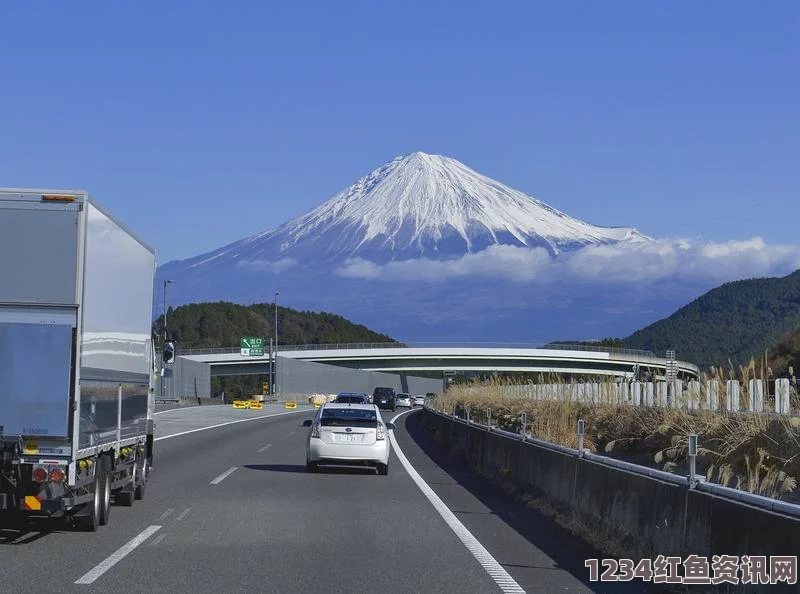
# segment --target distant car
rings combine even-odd
[[[394,411],[396,408],[396,399],[395,401],[396,393],[393,387],[376,387],[373,392],[373,404],[382,409],[388,409]]]
[[[310,427],[306,450],[306,471],[312,473],[317,471],[320,465],[373,466],[380,475],[387,475],[390,449],[387,431],[394,429],[393,423],[384,423],[377,406],[370,404],[349,404],[325,403],[317,412],[314,419],[305,421],[304,425]]]
[[[414,406],[424,406],[426,397],[423,395],[418,395],[414,396],[413,401]]]
[[[369,404],[369,397],[366,393],[348,392],[341,392],[334,398],[334,403],[368,404]]]
[[[395,399],[395,403],[397,407],[401,407],[412,408],[412,401],[410,395],[407,393],[397,393]]]

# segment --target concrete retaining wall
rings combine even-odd
[[[421,412],[421,421],[445,447],[461,453],[473,469],[508,479],[527,492],[547,500],[568,517],[577,521],[596,538],[610,544],[608,556],[638,559],[655,559],[658,555],[686,557],[691,554],[707,557],[710,563],[713,555],[760,556],[797,555],[800,550],[800,509],[750,495],[751,505],[709,492],[710,484],[690,488],[688,478],[587,453],[580,455],[578,451],[494,429],[490,432],[485,428],[426,409]],[[746,592],[800,592],[800,585],[752,585],[747,585]],[[714,586],[714,592],[744,592],[745,585]],[[782,505],[786,514],[767,510]],[[714,485],[713,490],[726,493],[730,491]],[[691,591],[703,591],[701,586],[692,586]]]

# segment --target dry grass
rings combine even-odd
[[[541,439],[574,448],[578,446],[577,425],[579,419],[584,419],[586,428],[584,446],[595,452],[674,472],[688,474],[688,440],[691,433],[698,434],[698,473],[705,473],[707,480],[766,496],[800,502],[797,480],[800,476],[800,417],[684,410],[680,409],[639,407],[601,402],[591,403],[568,400],[540,400],[507,396],[509,382],[494,380],[486,382],[452,386],[434,401],[433,406],[450,414],[457,405],[461,417],[469,406],[472,420],[486,423],[485,409],[491,409],[493,426],[516,432],[520,431],[520,413],[526,412],[529,434]],[[745,391],[742,395],[744,405],[748,396]],[[752,368],[741,372],[752,375]],[[553,383],[553,378],[547,378],[544,383]]]

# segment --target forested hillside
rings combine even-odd
[[[714,365],[728,365],[729,359],[734,366],[748,363],[752,357],[762,358],[794,332],[796,337],[781,346],[782,360],[791,360],[790,351],[798,346],[797,332],[800,328],[800,270],[780,278],[760,278],[727,283],[708,292],[668,317],[638,331],[623,340],[622,345],[628,348],[651,350],[661,357],[666,349],[675,349],[678,358],[696,363],[703,367]]]
[[[226,302],[216,302],[185,305],[174,309],[170,308],[167,319],[170,338],[176,341],[177,350],[208,347],[238,347],[242,336],[262,336],[267,343],[270,337],[275,335],[274,328],[275,312],[273,304],[259,304],[244,306]],[[278,306],[278,340],[281,345],[385,342],[394,342],[391,337],[372,331],[364,326],[355,324],[336,314],[300,311]],[[163,316],[156,321],[157,333],[163,335]]]

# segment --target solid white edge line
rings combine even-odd
[[[406,471],[451,529],[504,593],[526,594],[524,590],[469,531],[428,485],[407,459],[399,446],[392,430],[388,430],[390,440],[395,453]],[[390,420],[392,424],[401,416],[413,411],[413,409],[398,414]]]
[[[232,467],[214,479],[208,484],[214,485],[218,484],[238,469],[238,467]]]
[[[155,438],[154,441],[158,441],[202,431],[234,424],[261,419],[274,417],[303,412],[310,412],[310,410],[295,410],[287,412],[275,413],[265,415],[261,415],[244,419],[240,419],[226,422],[210,426],[198,428],[177,433]]]
[[[151,525],[138,535],[77,580],[74,584],[91,584],[104,573],[121,560],[161,528],[161,525]]]

